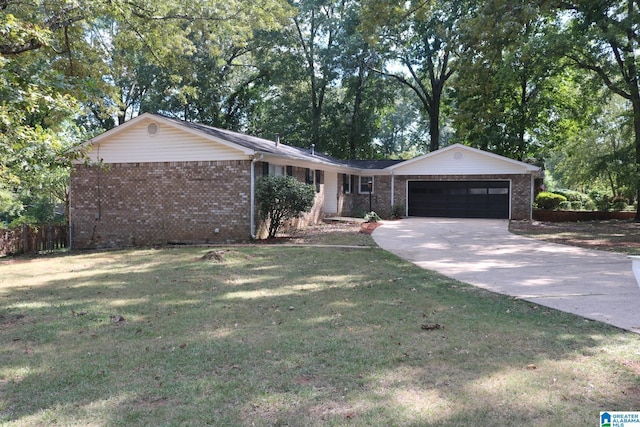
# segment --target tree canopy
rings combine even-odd
[[[146,111],[271,138],[278,133],[284,142],[346,159],[407,158],[459,142],[517,159],[543,164],[562,185],[578,189],[602,187],[613,195],[637,199],[640,188],[640,93],[638,59],[640,32],[640,2],[633,1],[417,0],[402,2],[387,0],[206,0],[195,2],[127,0],[41,0],[27,3],[15,0],[0,0],[0,220],[7,222],[30,215],[29,208],[66,199],[66,181],[72,160],[81,156],[80,142]]]

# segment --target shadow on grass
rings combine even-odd
[[[0,420],[10,425],[66,424],[71,425],[358,425],[491,425],[497,420],[507,425],[586,424],[594,422],[600,410],[631,410],[640,406],[639,370],[635,362],[640,346],[637,336],[608,326],[491,293],[422,270],[379,250],[262,247],[221,250],[221,261],[205,261],[200,258],[210,249],[151,250],[84,254],[21,265],[4,266],[0,287],[0,336],[4,344],[0,350]],[[432,324],[444,327],[425,331],[421,326]]]

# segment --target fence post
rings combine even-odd
[[[68,231],[69,231],[68,247],[69,251],[73,250],[73,243],[74,227],[74,223],[70,222]]]

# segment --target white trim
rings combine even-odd
[[[363,194],[367,195],[370,194],[375,194],[375,176],[373,175],[360,175],[362,176],[358,176],[358,194]],[[362,178],[371,178],[371,182],[372,184],[371,188],[371,192],[367,191],[363,192],[362,189]]]
[[[467,151],[505,162],[523,168],[525,172],[540,172],[540,167],[523,162],[515,160],[499,155],[486,151],[460,144],[455,144],[426,154],[418,157],[395,164],[384,169],[390,171],[407,166],[420,161],[441,155],[452,150],[458,150]]]
[[[343,173],[342,191],[340,192],[343,194],[351,194],[353,193],[352,184],[352,174],[349,174]],[[347,187],[348,187],[345,192],[345,184],[344,186],[345,180],[347,183]]]
[[[533,220],[533,208],[535,193],[535,178],[532,174],[530,184],[530,189],[531,193],[530,193],[529,214],[529,221]]]

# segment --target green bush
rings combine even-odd
[[[282,224],[287,220],[299,217],[305,212],[308,212],[313,206],[315,195],[315,188],[311,185],[305,184],[290,176],[265,176],[258,181],[256,188],[256,197],[259,203],[258,211],[261,218],[264,222],[269,222],[269,227],[268,234],[270,238],[275,237]]]
[[[536,196],[535,202],[538,208],[548,210],[555,210],[559,208],[561,202],[565,202],[567,201],[566,197],[561,195],[550,192],[541,192]]]
[[[572,201],[570,202],[571,208],[571,210],[582,210],[584,206],[582,201]]]
[[[586,203],[591,200],[588,195],[578,191],[570,190],[561,190],[554,193],[562,195],[570,202],[580,202],[581,205],[580,208]]]
[[[589,192],[589,196],[596,206],[597,210],[604,211],[608,211],[610,208],[611,198],[607,193],[600,190],[593,190]]]
[[[402,204],[395,204],[392,209],[391,217],[394,218],[402,218],[405,214],[405,206]]]
[[[365,221],[368,222],[377,222],[381,220],[380,216],[375,212],[373,211],[371,211],[364,216]]]
[[[560,202],[557,209],[565,211],[572,210],[571,207],[571,202],[567,201],[564,201]]]
[[[596,211],[597,209],[597,207],[594,201],[590,199],[584,205],[584,209],[588,211]]]
[[[628,200],[622,197],[615,197],[611,202],[611,206],[612,210],[617,211],[621,211],[627,208],[628,204]]]

